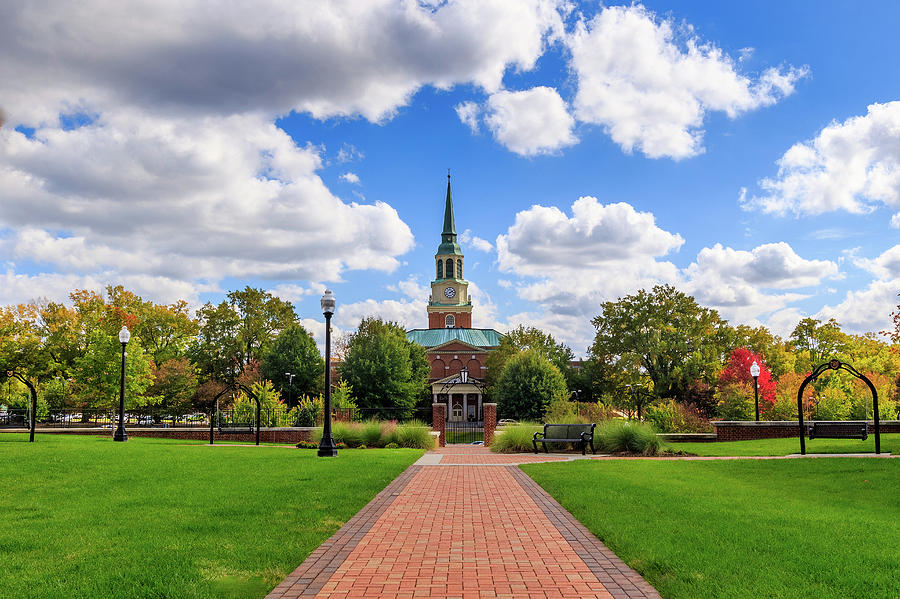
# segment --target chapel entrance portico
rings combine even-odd
[[[483,381],[470,376],[466,368],[457,373],[432,382],[433,403],[441,403],[447,406],[446,411],[448,423],[467,423],[473,426],[481,426],[483,422]]]

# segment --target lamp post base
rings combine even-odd
[[[128,440],[127,432],[123,428],[119,427],[114,433],[113,440],[117,442],[124,442]]]
[[[320,457],[337,457],[337,448],[332,438],[327,440],[323,438],[319,446],[317,455]]]

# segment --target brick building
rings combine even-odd
[[[435,258],[435,277],[431,284],[432,292],[427,306],[428,328],[407,331],[407,338],[425,347],[431,368],[430,380],[434,402],[446,403],[448,420],[478,422],[483,421],[482,402],[482,382],[486,368],[485,363],[488,354],[499,345],[501,334],[495,330],[472,328],[472,303],[468,291],[468,282],[463,278],[464,256],[457,242],[449,174],[448,177],[443,229]]]

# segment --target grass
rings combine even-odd
[[[900,597],[900,504],[896,491],[900,461],[850,458],[829,460],[693,462],[665,462],[640,460],[580,461],[562,464],[532,464],[521,467],[619,556],[638,571],[668,599],[707,597],[738,598],[893,598]]]
[[[700,443],[696,442],[670,443],[667,447],[702,456],[776,456],[800,453],[799,438],[786,438],[784,439],[766,439],[749,441],[717,442]],[[806,453],[874,453],[874,435],[870,435],[864,442],[857,439],[815,439],[806,441]],[[900,433],[881,434],[881,453],[900,454]]]
[[[515,424],[507,424],[498,430],[490,447],[491,451],[501,453],[508,453],[533,452],[533,434],[543,430],[543,425],[539,423],[527,422],[522,422]]]
[[[316,452],[276,447],[208,447],[199,442],[133,438],[123,445],[104,438],[67,435],[38,435],[35,444],[26,443],[27,435],[7,434],[0,435],[0,579],[0,598],[201,598],[262,597],[421,454],[421,450],[342,450],[336,459],[317,459]]]
[[[484,440],[483,431],[471,431],[445,430],[446,444],[471,444],[474,442]]]

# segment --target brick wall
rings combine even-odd
[[[144,437],[209,441],[209,429],[181,429],[173,428],[169,429],[125,428],[129,437]],[[313,428],[260,428],[260,441],[270,443],[296,444],[300,441],[311,441]],[[113,429],[100,430],[96,429],[55,429],[38,427],[36,432],[40,434],[66,434],[107,436],[111,438],[113,434]],[[214,442],[255,442],[256,434],[225,434],[221,435],[214,429]],[[4,432],[23,432],[12,429]]]
[[[717,441],[734,441],[776,438],[784,438],[799,437],[799,426],[797,421],[764,421],[760,422],[734,421],[711,422],[715,428]],[[880,433],[900,433],[900,421],[880,421]],[[874,434],[874,423],[869,421],[869,435]],[[810,421],[804,421],[804,427],[808,425]]]

